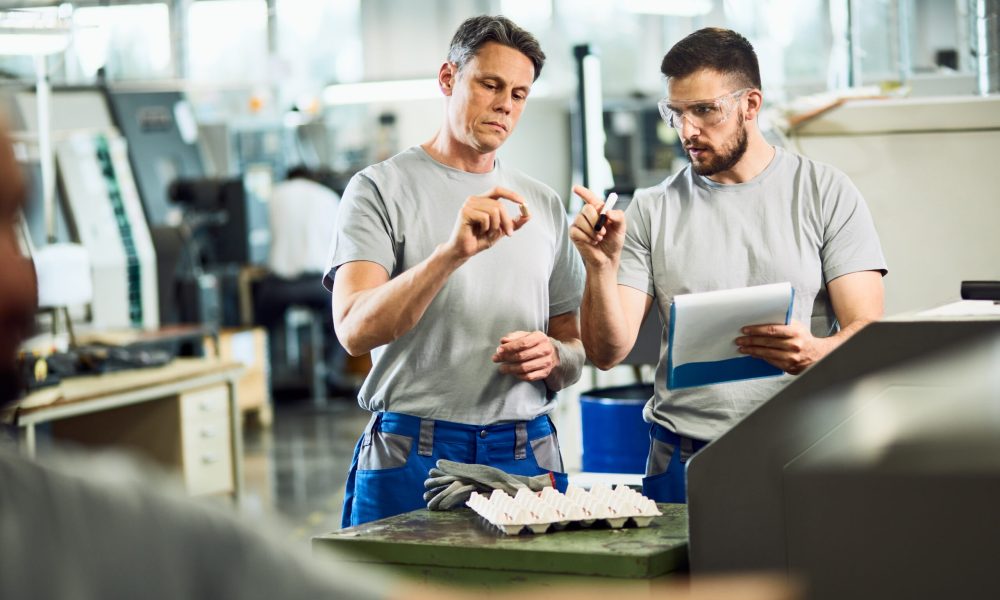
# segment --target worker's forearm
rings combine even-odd
[[[865,317],[855,319],[847,325],[843,325],[838,332],[824,339],[825,345],[823,356],[825,356],[838,347],[863,328],[878,319]]]
[[[417,324],[450,275],[467,260],[458,257],[441,245],[426,259],[398,276],[379,286],[354,293],[348,300],[346,309],[336,323],[338,338],[350,354],[359,355],[395,340],[409,331]]]
[[[588,358],[599,368],[604,370],[609,369],[619,363],[628,353],[634,341],[631,337],[631,328],[619,294],[617,278],[617,265],[588,269],[586,283],[581,306],[581,330],[583,344]]]

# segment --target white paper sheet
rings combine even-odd
[[[1000,305],[990,300],[964,300],[916,313],[918,317],[935,317],[1000,316]]]
[[[673,345],[671,349],[674,367],[689,363],[717,361],[745,356],[739,352],[734,340],[742,335],[741,328],[748,325],[767,324],[785,324],[792,299],[792,288],[789,282],[674,296]]]

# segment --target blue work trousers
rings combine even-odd
[[[646,469],[646,475],[643,479],[643,494],[657,502],[672,503],[686,503],[686,471],[687,463],[691,456],[703,448],[708,442],[678,435],[657,424],[652,424],[650,428],[650,447]]]
[[[342,527],[353,526],[424,507],[424,481],[439,458],[457,462],[488,465],[512,474],[531,476],[552,473],[557,487],[564,492],[567,484],[555,429],[547,415],[529,421],[492,425],[471,425],[426,419],[399,413],[375,412],[356,446],[346,486],[342,520]]]

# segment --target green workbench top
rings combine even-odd
[[[658,577],[687,568],[687,506],[677,504],[659,504],[662,516],[656,517],[648,527],[613,529],[606,527],[587,528],[572,526],[564,530],[541,534],[503,535],[484,522],[470,509],[436,512],[423,509],[314,537],[313,546],[315,550],[331,548],[357,556],[360,561],[422,569],[492,571],[633,579]]]

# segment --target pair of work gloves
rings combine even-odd
[[[430,469],[426,480],[424,498],[429,510],[448,510],[465,505],[472,492],[488,494],[495,490],[503,490],[513,497],[519,489],[525,488],[536,492],[548,487],[554,487],[554,481],[551,474],[532,476],[513,475],[496,468],[484,465],[460,463],[439,458],[435,467]]]

